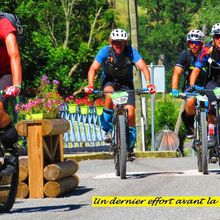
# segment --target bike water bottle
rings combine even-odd
[[[210,124],[212,123],[208,124],[208,134],[209,136],[213,136],[215,133],[215,128],[214,124]]]

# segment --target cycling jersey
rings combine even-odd
[[[0,41],[3,42],[0,46],[0,76],[2,75],[9,74],[11,73],[10,60],[8,55],[7,50],[5,43],[6,37],[7,37],[9,33],[16,33],[17,31],[16,29],[11,23],[8,19],[4,18],[2,19],[0,19]]]
[[[196,57],[190,50],[185,50],[181,52],[178,58],[177,62],[175,66],[178,66],[184,69],[185,78],[184,87],[185,88],[188,84],[189,86],[189,79],[195,64],[197,58]],[[206,78],[207,78],[206,75],[207,75],[205,70],[203,68],[199,75],[197,79],[195,84],[199,86],[204,86]]]
[[[209,78],[214,81],[218,83],[220,83],[220,51],[218,51],[214,46],[212,51],[210,54],[210,50],[212,46],[212,42],[210,42],[204,47],[199,55],[195,64],[195,67],[202,69],[203,67],[207,67],[208,69]]]
[[[98,63],[102,64],[102,81],[104,81],[106,77],[113,80],[117,80],[119,83],[122,82],[128,81],[133,82],[133,65],[141,59],[143,58],[141,56],[136,49],[130,46],[125,47],[125,48],[124,52],[118,55],[114,53],[114,52],[110,45],[103,47],[98,53],[95,58],[95,59]]]

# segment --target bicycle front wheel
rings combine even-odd
[[[10,211],[15,202],[17,191],[18,186],[19,170],[19,161],[18,156],[15,156],[15,170],[12,174],[8,175],[1,175],[0,178],[0,213],[6,213]]]
[[[127,152],[127,135],[128,137],[126,126],[126,119],[124,115],[120,115],[118,116],[119,128],[119,140],[120,145],[119,152],[120,170],[120,175],[121,179],[126,179],[126,170]]]
[[[202,154],[202,170],[203,174],[208,174],[208,149],[207,132],[207,125],[206,112],[202,111],[201,114],[201,118],[202,134],[202,152],[201,150]]]

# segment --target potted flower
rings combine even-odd
[[[77,111],[77,105],[75,101],[75,97],[73,95],[69,95],[71,96],[66,97],[65,101],[68,103],[68,107],[69,113],[76,113]]]
[[[104,99],[103,98],[99,98],[95,100],[93,104],[95,106],[96,110],[96,114],[98,115],[102,115],[104,106]]]
[[[87,97],[89,96],[86,96],[82,98],[75,99],[75,103],[78,105],[79,105],[81,115],[82,114],[88,114],[89,109],[89,105],[90,106],[92,105],[91,100]]]
[[[58,80],[55,80],[51,83],[46,75],[44,75],[41,79],[39,88],[39,92],[37,96],[31,99],[29,99],[27,103],[25,103],[17,104],[15,110],[21,114],[21,115],[25,115],[26,119],[35,119],[52,118],[56,118],[60,109],[64,102],[63,99],[58,92],[57,89],[59,82]]]

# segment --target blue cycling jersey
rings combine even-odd
[[[106,76],[106,62],[104,61],[107,61],[110,55],[110,54],[109,50],[110,52],[111,46],[109,45],[106,46],[100,49],[95,58],[96,61],[102,65],[102,79],[103,81]],[[127,49],[126,58],[127,56],[130,62],[135,64],[137,62],[141,59],[142,59],[142,57],[136,49],[130,46],[127,46]],[[133,69],[132,65],[130,65],[129,70],[129,79],[133,81]],[[117,61],[118,63],[120,59],[120,55],[113,54],[115,59],[114,64],[118,65],[117,64]]]

